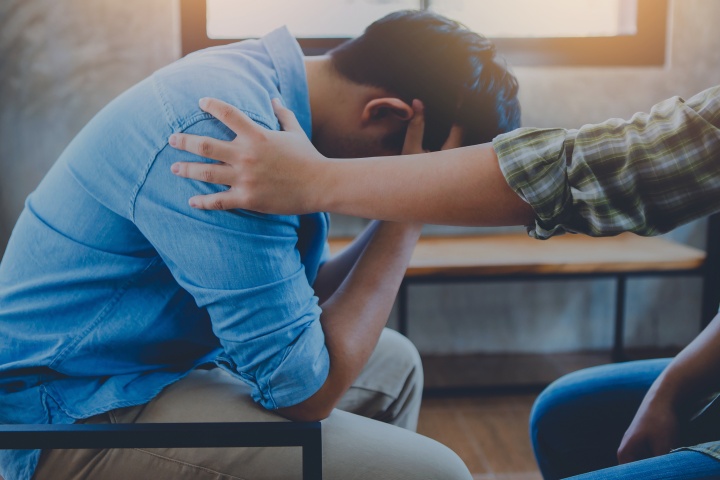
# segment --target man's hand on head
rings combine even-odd
[[[419,100],[413,100],[412,105],[414,114],[408,125],[402,150],[401,155],[410,155],[414,154],[427,153],[422,147],[425,126],[424,111],[424,104]]]
[[[425,127],[424,108],[423,103],[419,100],[413,100],[412,104],[414,115],[408,126],[404,144],[401,155],[407,155],[427,153],[429,152],[422,147]],[[463,134],[461,127],[454,125],[441,149],[442,150],[447,150],[461,147]]]
[[[458,125],[453,125],[448,136],[448,137],[441,148],[441,150],[448,150],[462,147],[463,136],[463,132],[462,128]]]

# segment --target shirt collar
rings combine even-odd
[[[279,89],[285,106],[293,111],[308,138],[311,138],[311,115],[309,93],[303,53],[298,43],[286,27],[281,27],[264,36],[261,40],[274,64],[279,80]]]

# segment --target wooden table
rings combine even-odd
[[[536,280],[579,278],[614,278],[616,283],[615,325],[613,351],[613,359],[622,360],[624,356],[623,334],[627,278],[636,276],[703,275],[705,271],[706,253],[701,250],[662,239],[641,237],[630,234],[623,234],[615,237],[593,238],[581,235],[563,235],[543,241],[533,239],[523,233],[421,238],[415,250],[398,295],[398,324],[400,333],[408,334],[408,289],[411,284],[481,281]],[[336,252],[348,244],[352,239],[331,239],[331,251]]]

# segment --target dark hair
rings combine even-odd
[[[459,23],[428,11],[405,10],[392,13],[368,26],[363,34],[340,45],[329,52],[333,66],[343,76],[356,83],[384,88],[410,103],[414,98],[423,101],[426,115],[425,148],[432,150],[440,149],[454,123],[461,125],[465,132],[463,144],[467,145],[488,142],[499,134],[515,129],[520,126],[520,107],[517,97],[518,87],[517,80],[508,70],[503,60],[496,55],[494,44],[484,37],[471,31]]]

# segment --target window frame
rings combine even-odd
[[[665,65],[668,18],[668,0],[637,0],[637,32],[632,35],[624,35],[609,37],[517,38],[492,38],[499,53],[503,55],[512,66],[660,66]],[[244,39],[210,39],[207,34],[207,0],[180,0],[180,16],[182,51],[183,55],[208,47],[232,43]],[[346,38],[297,38],[305,55],[321,55],[348,39]],[[426,7],[429,2],[426,0],[421,3]]]

